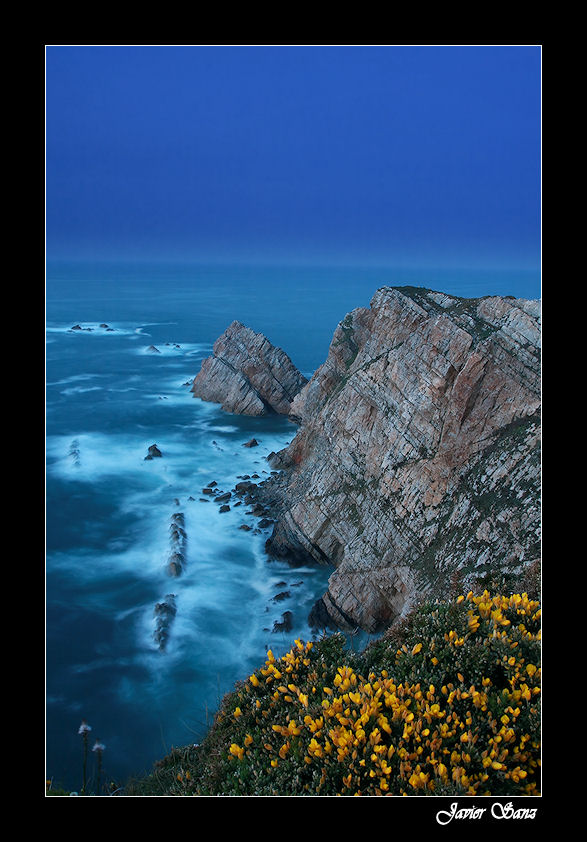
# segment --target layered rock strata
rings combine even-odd
[[[225,411],[254,416],[261,416],[273,413],[288,415],[294,398],[307,382],[306,378],[301,374],[284,351],[274,345],[262,334],[255,332],[238,321],[234,321],[213,345],[213,355],[205,359],[191,389],[195,397],[208,401],[220,403]]]
[[[291,444],[270,460],[283,473],[265,483],[265,494],[278,518],[267,552],[301,562],[310,560],[335,565],[328,589],[313,614],[322,622],[375,632],[405,613],[421,593],[444,596],[456,575],[464,586],[486,573],[517,574],[540,557],[540,344],[539,301],[497,297],[463,299],[420,288],[383,288],[374,295],[370,307],[353,310],[336,328],[327,359],[292,402],[290,413],[301,425]]]

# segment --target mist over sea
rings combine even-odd
[[[213,480],[222,491],[230,491],[243,475],[267,478],[271,471],[265,457],[290,442],[297,428],[284,418],[257,419],[235,416],[191,396],[190,384],[219,334],[236,318],[285,350],[308,379],[325,358],[336,324],[354,307],[367,306],[378,286],[412,284],[464,296],[496,294],[535,298],[541,294],[536,273],[453,272],[336,268],[61,263],[47,267],[46,310],[46,773],[56,783],[79,791],[82,783],[82,743],[77,731],[83,718],[91,725],[90,746],[97,737],[105,744],[103,778],[122,784],[128,776],[145,772],[172,747],[200,741],[223,695],[263,663],[267,649],[281,656],[297,637],[313,638],[306,619],[314,602],[325,590],[330,570],[323,567],[294,568],[268,558],[263,548],[271,529],[255,530],[259,523],[245,503],[224,513],[201,492]],[[166,574],[172,514],[183,513],[186,537],[186,571],[176,580]],[[153,640],[155,605],[175,593],[177,610],[164,653]],[[272,631],[286,610],[293,613],[291,633]],[[163,458],[144,460],[152,443],[159,447]],[[254,436],[259,447],[242,446]]]

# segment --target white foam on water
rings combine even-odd
[[[223,412],[218,405],[195,399],[185,384],[194,375],[185,373],[185,358],[180,376],[167,368],[158,384],[170,400],[160,400],[151,380],[143,397],[154,406],[188,404],[194,409],[191,423],[169,425],[161,439],[147,430],[113,433],[81,431],[75,434],[51,436],[47,439],[48,473],[63,482],[84,482],[90,489],[103,483],[121,524],[119,536],[110,537],[102,550],[62,551],[48,556],[48,570],[74,578],[79,609],[94,612],[118,625],[125,636],[123,649],[117,658],[104,653],[71,668],[80,675],[113,669],[113,690],[121,701],[146,711],[164,697],[172,710],[184,703],[187,717],[207,704],[213,709],[223,693],[263,662],[263,652],[268,648],[281,655],[306,628],[304,613],[294,609],[294,626],[289,633],[275,634],[270,630],[290,606],[289,601],[274,603],[279,581],[306,578],[311,589],[312,570],[298,569],[288,577],[284,566],[274,567],[263,550],[270,530],[257,534],[239,529],[243,523],[255,528],[259,522],[233,492],[229,512],[220,513],[220,506],[201,492],[213,480],[217,491],[230,493],[245,474],[256,484],[269,476],[268,452],[281,450],[294,434],[291,428],[264,432],[258,418],[248,430],[245,419]],[[186,535],[184,572],[177,578],[169,577],[166,568],[172,548],[169,528],[175,512],[183,512]],[[169,637],[162,653],[153,637],[156,626],[154,608],[169,594],[175,594],[176,613],[169,625]],[[88,375],[78,375],[59,385],[74,389],[92,385]],[[151,444],[157,444],[163,457],[144,460]],[[135,375],[127,383],[140,388],[145,380]],[[253,436],[259,443],[259,447],[243,447]],[[291,605],[303,591],[292,589]],[[126,391],[123,380],[111,391]],[[202,348],[194,346],[185,353],[201,353]]]
[[[132,581],[142,579],[151,583],[159,576],[163,567],[162,559],[163,549],[159,552],[156,547],[149,543],[145,535],[145,542],[136,544],[119,553],[107,551],[100,553],[85,550],[51,552],[47,557],[47,569],[52,574],[58,572],[75,578],[75,583],[85,590],[79,593],[80,606],[111,617],[114,604],[117,598],[124,598],[122,590],[117,594],[112,593],[112,586],[117,585],[122,589],[127,588]],[[86,590],[91,586],[92,590]]]
[[[67,334],[75,336],[96,336],[101,337],[105,336],[128,335],[132,335],[137,330],[136,326],[125,323],[108,323],[108,327],[101,327],[106,322],[79,322],[79,323],[64,325],[46,325],[46,334]],[[72,329],[78,325],[80,329]]]
[[[138,349],[133,349],[133,353],[141,355],[168,357],[177,358],[185,356],[191,356],[204,355],[210,353],[213,347],[208,343],[172,343],[162,342],[144,346]]]
[[[68,396],[89,392],[96,391],[103,391],[104,387],[100,386],[89,386],[85,387],[81,386],[73,387],[61,390],[61,394]]]
[[[91,380],[96,378],[103,377],[103,375],[95,373],[83,373],[69,376],[56,381],[47,381],[46,386],[59,386],[63,385],[68,386],[71,384],[81,381]]]
[[[71,479],[93,483],[112,475],[119,476],[123,484],[125,475],[147,473],[149,463],[144,461],[148,448],[153,442],[146,439],[124,434],[109,434],[94,432],[83,432],[68,436],[48,436],[46,442],[46,451],[48,459],[48,471],[63,480]]]

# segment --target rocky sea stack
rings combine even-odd
[[[261,416],[273,413],[289,415],[292,401],[308,380],[299,372],[286,353],[272,344],[263,334],[257,333],[235,320],[213,345],[213,355],[205,360],[192,386],[192,391],[195,397],[221,404],[223,409],[234,413],[255,416]]]
[[[307,383],[280,406],[300,427],[288,448],[270,457],[270,465],[281,472],[264,483],[262,492],[277,522],[267,545],[268,554],[300,562],[330,563],[334,568],[327,591],[313,611],[317,623],[373,632],[388,626],[408,611],[419,596],[445,597],[456,579],[462,587],[485,576],[519,576],[540,561],[540,302],[506,297],[459,298],[419,287],[383,287],[376,292],[369,307],[350,312],[337,326],[326,360]],[[194,386],[194,394],[204,394],[238,412],[233,379],[216,377],[219,365],[230,368],[222,352],[242,326],[235,322],[215,346],[215,362],[203,366]],[[253,370],[257,382],[269,379],[268,368],[263,375],[258,354]],[[265,400],[243,402],[244,407],[265,405]],[[230,388],[223,394],[222,381]]]

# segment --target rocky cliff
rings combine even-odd
[[[314,622],[375,631],[401,617],[421,593],[443,597],[456,576],[463,587],[487,573],[517,575],[540,558],[540,347],[539,302],[499,297],[463,299],[420,288],[384,288],[377,291],[368,308],[352,310],[336,328],[327,359],[292,402],[290,414],[301,426],[287,449],[271,457],[272,466],[284,470],[265,485],[264,494],[279,516],[267,547],[269,554],[297,561],[313,560],[334,565],[327,592],[316,607]]]
[[[262,416],[270,413],[289,414],[292,400],[307,382],[306,378],[299,372],[285,352],[275,346],[262,334],[256,333],[238,321],[234,321],[218,339],[213,346],[213,355],[205,360],[191,388],[195,397],[221,404],[226,411],[253,416]]]

